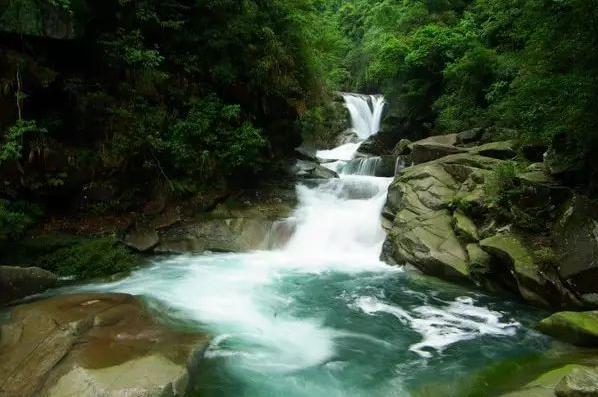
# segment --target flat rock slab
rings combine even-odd
[[[142,397],[182,396],[192,388],[197,378],[198,363],[209,340],[206,335],[177,332],[167,328],[153,319],[139,300],[131,295],[121,294],[81,294],[60,296],[17,307],[11,314],[11,320],[0,328],[0,397],[65,396],[92,397],[110,397],[115,396]]]

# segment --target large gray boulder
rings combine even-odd
[[[576,195],[564,205],[554,227],[553,238],[555,242],[558,259],[558,270],[560,277],[580,295],[581,299],[592,305],[598,305],[598,204],[581,195]]]
[[[411,158],[414,164],[420,164],[441,158],[448,155],[467,152],[467,149],[455,146],[456,140],[456,134],[451,134],[449,135],[442,135],[434,136],[418,141],[412,143],[409,147],[411,150]]]
[[[451,225],[452,218],[447,210],[439,210],[416,216],[412,215],[405,211],[399,213],[389,234],[390,250],[393,254],[393,261],[400,264],[412,264],[426,273],[447,279],[468,279],[467,254],[459,242]]]
[[[11,314],[10,322],[2,325],[0,336],[0,394],[4,397],[31,397],[35,396],[56,397],[72,396],[83,397],[182,397],[191,392],[197,384],[199,371],[199,362],[209,341],[208,337],[199,333],[187,333],[172,331],[154,320],[135,297],[123,294],[85,294],[60,296],[17,307]]]
[[[17,299],[42,292],[50,288],[55,287],[58,283],[58,278],[55,274],[37,267],[22,267],[0,266],[0,304],[4,304]]]
[[[551,306],[550,297],[552,289],[549,280],[544,275],[520,237],[512,233],[505,233],[503,234],[498,234],[480,241],[481,248],[501,261],[506,271],[512,273],[517,283],[518,290],[523,298],[538,305],[549,307]]]

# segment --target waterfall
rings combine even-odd
[[[391,179],[374,177],[376,170],[381,161],[380,157],[364,158],[355,158],[355,154],[362,141],[378,131],[385,102],[383,96],[369,95],[343,94],[345,103],[351,117],[352,127],[360,138],[361,142],[345,144],[331,150],[318,151],[316,157],[333,161],[323,164],[341,174],[340,178],[329,180],[316,186],[299,185],[297,189],[299,204],[293,216],[295,232],[284,249],[286,253],[300,257],[305,261],[328,261],[332,260],[357,261],[377,261],[385,235],[380,222],[380,215]]]
[[[343,97],[351,118],[352,128],[357,134],[361,140],[366,140],[369,136],[378,132],[380,128],[380,124],[385,103],[384,97],[380,95],[362,95],[350,93],[344,93]]]
[[[360,175],[370,176],[375,175],[382,161],[382,157],[370,157],[366,158],[357,158],[347,162],[344,166],[338,168],[341,174]]]
[[[381,225],[381,213],[391,178],[373,177],[379,158],[355,158],[359,142],[316,153],[318,157],[333,160],[322,165],[339,170],[340,178],[297,184],[298,205],[289,221],[277,222],[271,232],[278,237],[270,250],[244,253],[207,253],[159,258],[151,265],[134,271],[131,276],[104,284],[69,287],[69,291],[124,292],[146,297],[149,306],[185,329],[203,331],[214,336],[202,357],[200,395],[210,397],[256,396],[322,397],[343,396],[362,397],[413,396],[404,381],[438,379],[447,383],[447,393],[435,387],[438,397],[455,391],[452,381],[466,375],[463,358],[471,360],[474,372],[481,364],[538,352],[539,344],[519,332],[519,325],[506,314],[516,309],[501,296],[495,304],[478,292],[469,293],[457,286],[444,287],[442,282],[419,276],[413,278],[406,272],[380,262],[379,255],[385,235]],[[378,129],[384,101],[383,97],[346,94],[345,99],[355,129],[364,140]],[[406,163],[400,158],[395,167],[400,170]]]

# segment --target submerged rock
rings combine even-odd
[[[58,281],[58,277],[54,274],[48,271],[35,267],[22,267],[0,266],[0,304],[4,304],[17,299],[42,292],[57,285]]]
[[[0,353],[0,394],[4,397],[29,397],[36,396],[59,397],[67,396],[88,397],[143,397],[184,396],[196,386],[198,372],[198,363],[209,340],[205,335],[176,332],[168,329],[151,318],[143,306],[135,297],[124,294],[84,294],[60,296],[17,307],[12,311],[10,322],[1,326]]]
[[[543,320],[539,323],[537,327],[541,332],[572,344],[583,346],[589,346],[598,347],[598,311],[590,311],[588,312],[558,312]]]
[[[563,379],[574,371],[579,368],[583,368],[582,366],[575,364],[568,364],[544,373],[540,376],[519,389],[519,390],[499,396],[502,397],[555,397],[555,389]]]

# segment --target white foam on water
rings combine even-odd
[[[458,342],[475,338],[483,335],[504,336],[511,336],[515,334],[520,324],[513,321],[502,321],[503,314],[484,307],[475,306],[473,299],[468,297],[458,298],[444,307],[420,306],[408,311],[400,307],[385,303],[374,297],[361,297],[356,300],[354,305],[365,313],[371,315],[386,313],[394,316],[403,324],[418,332],[422,337],[422,341],[410,346],[410,350],[425,358],[429,358],[433,356],[430,350],[441,352],[447,347]]]
[[[316,152],[316,157],[317,157],[323,160],[336,160],[349,161],[353,159],[361,143],[361,142],[357,143],[347,143],[333,149],[327,150],[321,150]]]
[[[293,216],[297,229],[284,250],[287,254],[300,259],[306,264],[315,261],[334,262],[344,262],[346,267],[356,263],[379,263],[378,258],[385,236],[380,220],[380,213],[385,202],[387,189],[392,179],[361,176],[344,176],[341,180],[333,179],[314,188],[298,186],[297,191],[299,204]]]

